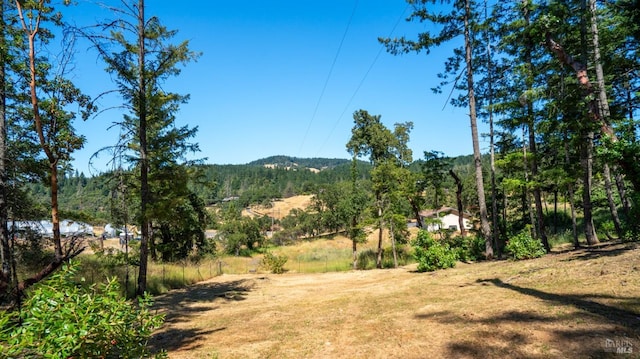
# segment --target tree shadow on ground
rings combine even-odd
[[[173,291],[156,299],[154,308],[161,310],[165,313],[165,322],[175,323],[179,322],[186,321],[192,316],[203,312],[217,309],[220,307],[212,304],[217,301],[242,301],[254,287],[256,282],[251,279],[242,279],[233,281],[220,283],[216,282],[197,284],[184,289]]]
[[[149,343],[149,347],[154,354],[164,350],[169,352],[187,348],[191,350],[195,349],[201,346],[201,344],[193,345],[201,339],[213,333],[224,330],[227,328],[224,327],[208,330],[190,329],[169,329],[153,336]]]
[[[608,305],[585,299],[589,297],[595,298],[604,296],[596,294],[592,296],[588,295],[563,295],[545,292],[535,289],[518,286],[504,282],[498,278],[492,279],[480,279],[476,281],[479,283],[490,283],[498,287],[511,290],[547,301],[553,302],[564,305],[570,305],[583,310],[602,317],[607,320],[626,327],[635,331],[640,331],[640,313],[636,313]],[[627,300],[631,298],[625,298],[609,297],[611,298]]]
[[[179,290],[175,290],[155,299],[154,308],[165,314],[165,323],[173,324],[190,321],[192,317],[220,308],[220,304],[227,302],[245,300],[247,296],[255,286],[257,282],[266,278],[259,278],[255,279],[243,279],[225,282],[210,282],[198,284]],[[180,329],[172,328],[162,329],[153,335],[150,341],[150,347],[156,352],[162,350],[173,351],[187,348],[194,349],[200,345],[193,345],[200,339],[218,331],[225,330],[225,326],[220,328],[206,330],[198,328]]]
[[[638,248],[638,243],[633,243],[609,242],[590,247],[582,247],[579,249],[573,249],[557,253],[575,252],[575,255],[562,260],[568,262],[576,260],[588,260],[605,257],[615,257],[623,254],[628,251],[633,250]]]
[[[416,314],[415,318],[453,325],[455,328],[471,326],[478,329],[463,338],[453,340],[446,345],[446,357],[465,358],[534,358],[567,357],[609,358],[620,357],[616,352],[619,347],[607,346],[609,342],[614,344],[629,343],[634,354],[640,349],[640,315],[614,306],[602,304],[589,299],[602,298],[639,303],[640,299],[597,294],[591,295],[560,295],[529,288],[515,286],[496,278],[476,281],[484,285],[491,285],[510,290],[559,305],[570,305],[583,311],[563,314],[544,315],[531,310],[511,310],[489,317],[477,317],[472,313],[459,314],[448,311],[433,312],[424,314]],[[600,326],[585,330],[575,326],[570,323],[589,322],[595,321],[608,325],[604,328]],[[534,329],[549,334],[545,339],[528,334]]]

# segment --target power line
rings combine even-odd
[[[350,98],[347,104],[338,118],[335,123],[325,140],[319,149],[317,155],[321,152],[346,112],[349,108],[352,102],[361,88],[369,74],[373,68],[385,47],[382,44],[376,55],[355,90],[353,94]],[[396,21],[393,27],[389,33],[388,37],[389,39],[396,29],[410,5],[409,3],[404,9]]]
[[[301,152],[305,142],[312,124],[317,114],[320,104],[322,100],[331,76],[340,53],[345,39],[350,27],[358,6],[358,0],[356,0],[351,14],[341,40],[338,48],[325,81],[320,95],[311,118],[309,122],[301,143],[298,153],[299,155]]]

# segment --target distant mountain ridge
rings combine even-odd
[[[324,169],[333,168],[350,162],[350,159],[326,158],[303,158],[281,155],[276,155],[250,162],[248,165],[287,168],[297,167],[298,168],[312,168],[320,170]]]

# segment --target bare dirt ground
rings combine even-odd
[[[555,253],[540,259],[519,262],[497,261],[472,264],[459,263],[456,268],[430,273],[417,273],[411,268],[318,274],[270,274],[224,275],[188,288],[174,291],[157,299],[156,307],[166,315],[166,324],[153,336],[152,345],[168,350],[170,358],[579,358],[621,357],[615,351],[632,351],[631,357],[640,357],[640,246],[632,244],[613,244],[590,249]]]

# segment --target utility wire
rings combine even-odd
[[[376,55],[358,85],[353,94],[350,98],[347,104],[333,126],[317,153],[316,158],[324,147],[332,135],[334,131],[345,114],[359,91],[363,85],[366,79],[376,63],[381,54],[384,48],[382,44]],[[409,3],[404,9],[396,21],[393,27],[389,33],[388,38],[394,33],[401,20],[403,19],[404,15],[411,5]]]
[[[358,6],[358,0],[356,0],[351,14],[341,40],[338,48],[325,81],[320,95],[311,118],[309,122],[301,143],[298,153],[300,155],[301,153],[312,124],[317,114],[320,104],[322,100],[333,71],[338,58],[345,40],[347,34],[349,30]]]

